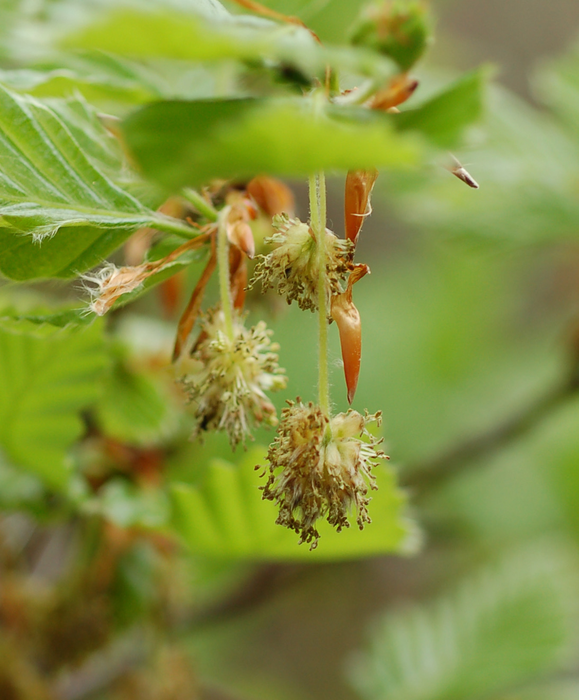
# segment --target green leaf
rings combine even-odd
[[[482,117],[484,109],[484,91],[490,72],[488,68],[479,68],[461,77],[451,85],[417,108],[401,112],[397,117],[396,124],[401,131],[416,130],[426,136],[430,141],[443,148],[454,147],[465,129]]]
[[[254,448],[236,465],[220,460],[212,460],[200,484],[173,483],[171,490],[173,506],[173,521],[175,529],[183,538],[192,553],[214,558],[291,561],[295,560],[320,561],[350,559],[392,552],[405,552],[417,546],[416,534],[411,523],[402,516],[405,498],[396,488],[393,470],[380,466],[375,469],[379,490],[373,495],[370,510],[373,522],[361,532],[355,526],[338,534],[325,522],[321,523],[319,529],[321,536],[317,549],[311,552],[307,546],[298,546],[296,534],[276,524],[277,510],[274,504],[262,500],[259,486],[264,484],[254,468],[256,464],[264,464],[265,454],[264,448]]]
[[[395,70],[392,62],[369,50],[349,47],[322,47],[307,30],[295,25],[279,24],[252,16],[229,16],[209,21],[193,12],[185,13],[162,11],[138,11],[122,8],[67,37],[61,44],[65,48],[97,49],[121,55],[141,58],[160,57],[200,62],[219,62],[228,60],[258,65],[268,65],[293,69],[301,73],[308,82],[314,77],[323,79],[326,66],[385,81]],[[131,33],[125,30],[131,26]]]
[[[174,98],[197,99],[214,96],[218,85],[229,92],[235,94],[234,71],[229,67],[220,65],[210,66],[163,59],[155,61],[139,61],[101,52],[76,52],[72,54],[64,54],[31,68],[0,70],[0,83],[11,89],[39,97],[68,97],[79,93],[92,104],[103,105],[103,111],[111,111],[110,103],[138,104],[157,99],[169,99]]]
[[[116,144],[100,124],[95,116],[82,100],[41,102],[0,87],[0,270],[8,277],[18,280],[53,276],[70,277],[94,266],[120,245],[130,234],[141,226],[168,227],[189,236],[187,227],[151,211],[120,184],[123,166]]]
[[[519,690],[515,696],[511,694],[496,699],[499,700],[576,700],[579,696],[579,683],[575,680],[569,680],[565,681],[557,681],[526,690]]]
[[[416,605],[406,610],[386,615],[374,633],[369,649],[357,659],[352,674],[355,685],[363,697],[372,700],[461,700],[491,697],[560,669],[567,663],[575,641],[577,617],[575,604],[576,572],[572,558],[567,550],[552,542],[543,542],[505,555],[501,560],[463,581],[454,592],[426,605]]]
[[[288,176],[303,176],[320,169],[342,170],[380,166],[404,166],[416,160],[417,147],[410,139],[394,134],[391,116],[360,108],[325,106],[311,99],[238,99],[191,102],[162,102],[148,106],[131,115],[123,123],[123,131],[128,145],[145,175],[174,191],[185,185],[200,185],[214,178],[252,177],[260,172]]]
[[[77,90],[89,101],[115,100],[133,103],[137,103],[165,96],[164,92],[157,90],[143,75],[139,80],[136,75],[131,77],[126,70],[121,72],[121,60],[110,57],[108,66],[102,65],[105,61],[96,62],[76,60],[72,62],[74,66],[63,65],[64,57],[59,66],[6,70],[0,70],[0,82],[7,88],[39,97],[48,96],[57,96],[68,97]],[[125,67],[130,63],[126,60]]]
[[[432,228],[442,235],[454,234],[498,239],[521,245],[533,245],[539,242],[576,239],[579,228],[579,207],[575,186],[579,173],[579,145],[576,138],[566,131],[545,111],[538,111],[505,90],[493,87],[489,95],[489,108],[481,128],[485,138],[481,143],[458,155],[481,186],[476,192],[462,185],[443,168],[426,172],[420,177],[412,174],[383,183],[392,195],[392,201],[402,219]]]
[[[82,330],[72,331],[47,324],[39,325],[26,321],[17,322],[13,319],[0,319],[0,444],[7,457],[13,465],[37,475],[51,488],[64,489],[70,476],[66,461],[67,451],[83,431],[83,425],[79,415],[80,411],[95,401],[100,391],[99,380],[105,365],[106,358],[102,336],[102,324],[98,323]]]
[[[55,311],[39,311],[35,313],[20,313],[6,308],[1,311],[1,319],[2,327],[7,330],[11,328],[18,332],[28,332],[39,337],[52,334],[55,328],[67,328],[71,330],[80,327],[90,325],[95,318],[86,312],[86,308],[74,308]]]

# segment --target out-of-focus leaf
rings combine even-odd
[[[95,401],[99,393],[99,381],[106,362],[101,323],[84,329],[72,331],[48,325],[31,327],[31,322],[22,321],[19,329],[13,319],[0,322],[0,445],[12,464],[40,477],[50,487],[62,489],[68,484],[69,472],[66,462],[67,450],[82,433],[83,425],[79,415],[80,411]]]
[[[85,514],[97,514],[112,522],[119,527],[125,528],[137,526],[156,529],[165,526],[169,516],[169,504],[166,494],[160,489],[156,488],[144,489],[121,479],[114,479],[106,483],[99,491],[97,495],[84,503],[82,507]]]
[[[359,657],[353,669],[353,681],[363,697],[372,700],[463,700],[467,698],[492,697],[561,669],[569,660],[576,638],[577,609],[575,595],[577,582],[575,563],[569,551],[553,543],[540,543],[519,551],[509,552],[501,560],[462,582],[454,592],[429,604],[386,615],[374,633],[369,649]]]
[[[204,17],[213,23],[228,18],[229,14],[218,0],[91,0],[87,2],[76,0],[42,0],[38,2],[30,2],[26,0],[3,0],[0,17],[2,24],[0,30],[5,40],[2,47],[14,64],[27,65],[52,53],[55,42],[62,36],[83,26],[92,19],[99,18],[105,13],[114,11],[122,7],[129,11],[174,12]]]
[[[48,96],[60,96],[67,97],[78,90],[87,99],[94,101],[106,99],[139,103],[164,96],[145,81],[144,75],[140,80],[135,76],[130,76],[119,69],[120,60],[116,60],[110,57],[110,64],[117,63],[106,67],[100,65],[86,66],[86,70],[75,61],[75,68],[66,66],[4,70],[0,70],[0,82],[7,88],[39,97]],[[128,67],[128,61],[124,64]]]
[[[453,147],[461,136],[465,128],[478,121],[484,113],[484,93],[490,70],[483,68],[471,72],[461,77],[450,86],[430,99],[419,107],[401,112],[397,117],[397,127],[402,130],[417,130],[426,136],[434,143],[443,148]]]
[[[179,61],[162,60],[153,62],[138,61],[102,52],[76,52],[71,55],[63,54],[49,62],[29,68],[0,70],[0,82],[8,88],[38,97],[69,97],[77,92],[93,104],[104,105],[103,109],[108,112],[110,103],[137,104],[157,99],[183,98],[194,99],[213,97],[220,92],[235,94],[236,90],[233,79],[236,73],[230,66],[201,66]]]
[[[66,102],[44,102],[0,88],[0,270],[7,276],[18,280],[54,276],[70,277],[95,265],[116,248],[137,228],[148,225],[190,234],[184,225],[152,211],[122,186],[123,167],[116,145],[84,102],[77,99]]]
[[[144,615],[149,607],[155,603],[158,595],[157,586],[159,571],[159,556],[150,543],[145,541],[140,541],[133,545],[120,560],[116,569],[113,587],[113,601],[115,608],[117,623],[125,625]]]
[[[515,694],[511,693],[498,697],[497,700],[576,700],[579,696],[579,681],[569,680],[567,681],[556,681],[528,689],[518,689]]]
[[[105,434],[122,442],[139,445],[151,445],[169,437],[177,428],[179,424],[177,411],[165,387],[144,372],[133,369],[120,362],[111,370],[104,384],[104,392],[96,406],[96,418]]]
[[[242,99],[230,100],[187,102],[162,102],[145,107],[124,121],[123,130],[129,147],[146,176],[161,183],[172,191],[184,185],[199,185],[215,178],[250,177],[262,172],[290,176],[305,175],[323,168],[331,170],[363,169],[380,165],[396,167],[408,165],[416,160],[417,148],[413,141],[394,132],[391,117],[360,108],[340,108],[323,105],[307,99]]]
[[[2,454],[0,454],[0,507],[4,510],[8,511],[13,510],[20,510],[28,508],[36,508],[44,496],[44,490],[42,481],[38,477],[14,467],[7,462]]]
[[[222,460],[212,460],[198,486],[178,482],[172,484],[173,524],[193,554],[216,558],[290,561],[294,560],[319,561],[350,559],[392,552],[403,552],[416,547],[417,541],[414,526],[403,515],[405,499],[396,486],[392,470],[381,465],[375,468],[379,490],[373,493],[369,509],[373,521],[361,533],[356,526],[337,534],[325,521],[319,527],[321,538],[316,550],[310,551],[306,545],[298,546],[296,534],[276,524],[277,508],[270,502],[262,500],[259,486],[263,484],[254,468],[256,464],[264,463],[264,449],[254,448],[236,466]]]
[[[546,104],[562,119],[576,136],[579,132],[579,47],[576,47],[561,59],[544,64],[537,72],[533,79],[533,85],[539,98]]]
[[[367,4],[367,0],[323,0],[316,2],[309,0],[265,0],[262,4],[287,16],[297,16],[311,29],[319,36],[322,42],[327,43],[344,42],[362,6]],[[240,13],[240,7],[231,0],[223,2],[230,11]]]
[[[25,332],[38,337],[44,337],[52,335],[56,329],[63,328],[72,329],[81,326],[86,326],[92,323],[93,319],[82,309],[69,309],[51,312],[47,311],[27,314],[19,313],[10,309],[3,309],[0,315],[0,322],[5,330],[13,330],[19,333]]]
[[[536,110],[511,94],[496,87],[490,91],[488,108],[477,142],[472,142],[465,152],[456,153],[480,185],[480,190],[474,191],[462,185],[443,168],[431,169],[419,175],[412,173],[395,178],[382,177],[377,186],[390,194],[400,218],[435,230],[445,235],[459,235],[463,237],[492,238],[522,246],[541,242],[576,238],[579,227],[579,205],[576,195],[576,183],[579,176],[579,143],[546,112]]]
[[[163,11],[131,10],[122,7],[103,19],[95,21],[84,29],[72,34],[63,41],[62,45],[67,48],[96,49],[130,57],[161,57],[201,62],[232,60],[262,65],[264,61],[284,69],[295,69],[309,81],[316,77],[323,79],[326,67],[330,65],[335,69],[385,80],[395,71],[392,62],[368,50],[349,47],[324,47],[318,43],[307,29],[291,24],[279,24],[253,16],[231,16],[210,21],[193,13]],[[131,32],[127,34],[126,27],[131,27]]]
[[[575,398],[546,418],[542,424],[515,447],[511,451],[511,461],[519,465],[519,473],[523,475],[523,465],[531,480],[540,481],[537,485],[541,493],[551,501],[551,508],[556,512],[559,527],[564,529],[579,541],[579,476],[577,468],[579,461],[579,441],[577,435],[577,422],[579,418],[579,400]],[[475,496],[471,489],[463,506],[468,509],[468,501],[472,502]],[[541,512],[532,515],[537,521],[541,516]],[[506,458],[501,466],[506,467]],[[525,484],[524,489],[528,490],[529,486]]]

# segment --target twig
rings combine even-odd
[[[190,630],[196,630],[226,621],[228,622],[238,616],[255,609],[267,602],[286,587],[293,584],[297,578],[306,571],[306,567],[295,565],[270,564],[258,567],[242,587],[234,591],[232,595],[212,606],[195,613],[187,619],[179,621],[178,627]]]
[[[409,489],[416,499],[440,487],[458,473],[474,467],[480,459],[494,453],[504,446],[521,437],[537,426],[558,407],[564,404],[579,391],[579,370],[576,368],[561,382],[541,396],[533,403],[496,425],[479,434],[469,438],[433,458],[408,468],[408,474],[402,481],[403,486]]]

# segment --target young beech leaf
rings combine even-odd
[[[501,558],[460,583],[453,592],[426,605],[415,605],[404,610],[388,613],[376,627],[368,650],[359,656],[353,668],[353,680],[363,699],[371,700],[462,700],[480,698],[524,697],[511,691],[562,669],[572,660],[576,641],[577,608],[575,603],[576,567],[572,553],[556,542],[533,543],[517,551],[506,552]]]
[[[418,147],[410,136],[397,134],[394,129],[394,118],[401,115],[388,115],[362,108],[325,105],[311,99],[256,99],[248,98],[195,101],[167,101],[149,105],[129,116],[122,124],[124,136],[130,150],[145,175],[172,190],[188,185],[202,185],[215,178],[249,178],[261,173],[288,176],[303,176],[321,169],[333,170],[368,169],[377,166],[401,167],[416,162]]]
[[[18,280],[53,276],[70,277],[95,265],[124,242],[140,226],[164,227],[191,237],[188,227],[152,211],[121,183],[126,176],[117,144],[100,124],[94,112],[81,99],[40,101],[31,97],[19,95],[0,86],[0,270],[8,277]]]
[[[27,320],[2,319],[0,321],[0,381],[2,388],[0,395],[0,448],[12,465],[40,477],[43,482],[52,488],[62,489],[66,487],[70,474],[65,461],[67,451],[84,430],[79,411],[95,401],[99,393],[101,376],[106,362],[101,323],[75,330],[63,329],[49,323],[37,324]]]
[[[415,109],[409,109],[397,115],[397,127],[403,131],[410,130],[418,130],[437,146],[445,148],[453,147],[460,138],[464,129],[482,117],[484,108],[485,86],[488,80],[490,71],[488,67],[483,67],[472,71],[462,76],[442,91]]]
[[[204,17],[200,13],[180,11],[176,8],[146,7],[137,9],[121,5],[109,14],[96,19],[83,28],[65,37],[61,43],[64,48],[93,49],[136,58],[169,58],[206,64],[228,61],[236,61],[247,65],[266,66],[283,75],[294,75],[298,83],[310,84],[314,78],[323,81],[327,65],[336,70],[370,77],[382,82],[393,75],[396,69],[393,62],[373,51],[351,47],[321,46],[307,29],[293,24],[282,24],[253,16],[241,15],[216,18]]]

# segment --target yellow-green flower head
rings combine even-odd
[[[387,458],[378,446],[382,441],[369,433],[366,427],[371,422],[381,423],[381,413],[363,415],[353,410],[328,418],[319,407],[311,403],[304,405],[298,397],[296,402],[288,402],[289,407],[284,409],[275,440],[270,446],[267,458],[269,462],[269,478],[263,489],[263,498],[277,502],[280,512],[276,522],[293,530],[300,535],[299,543],[308,542],[313,550],[317,545],[319,533],[315,526],[317,520],[323,516],[339,531],[349,526],[348,514],[355,510],[358,527],[362,530],[365,523],[371,522],[368,512],[368,490],[377,488],[371,470],[377,460]]]
[[[234,316],[233,330],[233,340],[228,337],[223,313],[220,308],[212,308],[202,317],[200,335],[191,358],[187,360],[187,373],[181,379],[194,410],[196,425],[192,438],[198,437],[205,431],[227,431],[233,450],[240,443],[251,437],[251,429],[261,423],[277,425],[276,410],[264,392],[284,389],[288,380],[283,374],[284,370],[278,367],[277,345],[271,342],[271,332],[262,320],[248,330],[239,315]]]
[[[319,255],[315,238],[309,225],[297,219],[290,219],[285,215],[280,215],[273,218],[274,235],[264,241],[277,247],[266,256],[260,256],[251,285],[261,280],[263,293],[271,287],[287,299],[288,304],[295,300],[301,309],[316,311],[318,307]],[[328,306],[332,295],[341,293],[354,255],[354,245],[349,241],[337,238],[330,230],[326,229],[326,288]]]

